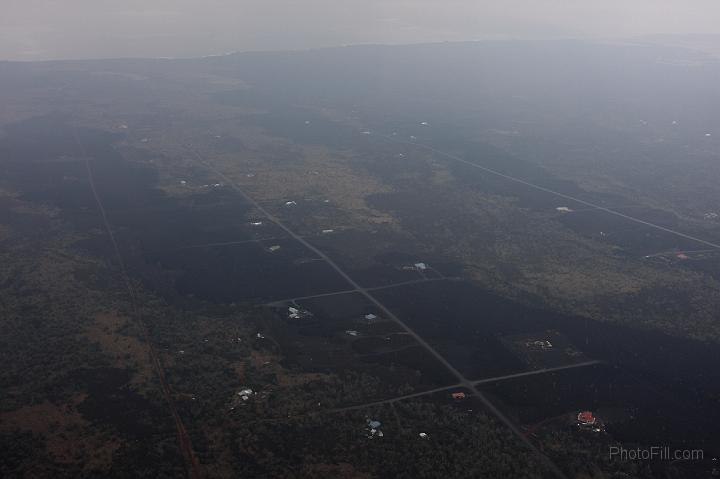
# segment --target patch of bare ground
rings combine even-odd
[[[92,322],[85,330],[83,334],[89,340],[99,345],[103,352],[111,359],[113,366],[132,371],[130,384],[141,387],[154,379],[154,372],[149,357],[148,345],[136,337],[126,335],[121,331],[129,325],[130,319],[113,312],[103,312],[95,315]]]
[[[15,430],[28,431],[41,436],[45,439],[46,452],[51,460],[57,463],[81,465],[85,471],[99,471],[108,470],[112,463],[113,454],[120,448],[121,442],[118,438],[99,432],[77,412],[77,407],[85,398],[85,394],[77,394],[63,404],[54,404],[48,401],[14,410],[0,415],[0,429],[11,431]]]
[[[255,368],[261,368],[265,371],[274,373],[278,387],[290,387],[302,385],[315,381],[323,381],[329,378],[329,374],[317,373],[304,373],[287,370],[280,365],[278,356],[258,351],[254,351],[250,353],[249,362]]]
[[[368,195],[393,191],[391,187],[368,175],[358,173],[352,166],[348,152],[334,151],[321,146],[310,146],[286,144],[280,139],[275,138],[263,139],[262,149],[264,157],[260,157],[251,150],[243,150],[230,154],[215,154],[208,150],[200,149],[203,156],[239,186],[250,193],[257,200],[263,202],[279,201],[289,198],[305,198],[309,196],[330,201],[332,205],[347,215],[350,223],[393,223],[394,219],[389,215],[371,208],[364,202]],[[242,141],[251,144],[253,139],[242,136]]]

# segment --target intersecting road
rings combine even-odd
[[[192,152],[200,163],[214,173],[265,216],[269,220],[274,223],[291,237],[314,253],[333,269],[356,291],[377,307],[380,312],[387,318],[395,322],[400,326],[455,376],[459,384],[472,392],[494,416],[514,433],[516,437],[538,456],[557,477],[563,478],[567,477],[553,461],[545,455],[520,431],[518,427],[483,394],[478,390],[474,383],[466,378],[434,348],[404,322],[372,295],[370,291],[360,285],[322,251],[317,248],[287,226],[278,218],[266,209],[250,196],[226,175],[205,159],[192,147],[186,146],[188,150]]]

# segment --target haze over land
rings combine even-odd
[[[190,57],[224,53],[230,51],[302,49],[363,43],[417,43],[518,38],[625,38],[661,34],[720,34],[720,4],[713,0],[501,0],[312,0],[306,1],[284,0],[210,0],[202,2],[191,0],[132,0],[117,2],[90,0],[4,0],[0,6],[0,59],[27,60],[132,57]]]
[[[438,477],[694,479],[718,475],[720,371],[716,364],[720,347],[720,60],[714,19],[717,8],[706,2],[528,2],[410,1],[233,3],[216,1],[96,2],[3,2],[0,49],[25,59],[136,56],[196,57],[179,59],[102,59],[0,63],[0,412],[0,477],[23,478],[388,478]],[[611,448],[657,447],[704,453],[693,460],[675,461],[608,456]],[[234,49],[282,49],[205,56]],[[375,44],[322,48],[311,47],[367,42]]]

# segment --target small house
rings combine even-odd
[[[577,418],[578,424],[582,426],[591,426],[595,424],[597,420],[596,419],[591,411],[582,411],[578,413]]]

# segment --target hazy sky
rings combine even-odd
[[[0,0],[0,59],[99,58],[126,56],[154,57],[165,56],[197,56],[237,50],[291,49],[361,43],[399,43],[515,37],[622,37],[661,33],[720,33],[720,0],[339,0]]]

